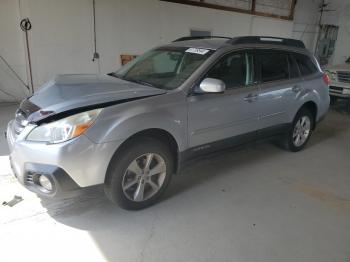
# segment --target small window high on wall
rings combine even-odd
[[[255,15],[282,19],[289,20],[293,20],[296,0],[237,0],[160,0],[160,1],[197,6],[216,9],[237,12]]]

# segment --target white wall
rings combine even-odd
[[[342,1],[338,0],[339,1],[334,4],[332,8],[336,11],[328,15],[332,17],[326,19],[332,19],[332,23],[339,25],[338,39],[337,39],[335,51],[332,63],[337,64],[344,63],[347,58],[350,57],[350,1]]]
[[[269,18],[254,16],[252,18],[252,25],[251,35],[263,35],[268,36],[283,37],[287,37],[287,38],[292,36],[293,22],[284,20],[273,19]]]
[[[315,45],[317,36],[318,29],[319,15],[319,11],[318,13],[319,8],[320,0],[305,0],[303,1],[298,1],[295,9],[294,24],[293,28],[292,37],[303,41],[309,50],[314,50]]]
[[[30,44],[33,63],[33,71],[34,85],[37,86],[51,78],[55,72],[62,73],[73,73],[71,72],[91,73],[97,71],[97,64],[92,63],[93,45],[93,23],[91,17],[92,12],[90,0],[26,0],[22,1],[27,2],[28,8],[23,10],[29,17],[33,26],[32,30],[29,32],[30,36]]]
[[[348,57],[350,57],[350,15],[348,16],[342,16],[340,17],[339,26],[338,38],[336,43],[336,47],[333,62],[333,64],[340,64],[345,62]]]
[[[329,5],[325,9],[332,10],[324,13],[321,23],[339,26],[338,38],[336,44],[334,56],[330,58],[330,64],[338,64],[343,63],[350,55],[350,0],[328,0]],[[320,0],[311,0],[307,1],[298,1],[298,4],[296,8],[294,23],[293,36],[298,39],[302,39],[307,46],[311,49],[313,49],[316,43],[317,33],[319,29],[318,25],[320,14],[319,12],[310,12],[310,10],[317,10],[319,6]]]
[[[210,29],[214,35],[236,36],[243,35],[264,35],[302,38],[306,43],[312,49],[314,37],[307,34],[300,35],[297,31],[298,24],[308,23],[315,24],[314,14],[317,10],[314,5],[306,4],[315,0],[299,0],[296,11],[295,22],[255,16],[231,12],[158,1],[159,0],[96,0],[96,13],[97,45],[100,56],[98,61],[92,62],[93,44],[92,0],[21,0],[21,10],[16,7],[17,0],[0,0],[0,54],[6,53],[17,58],[10,62],[20,67],[18,69],[25,78],[25,61],[23,35],[18,26],[20,12],[24,18],[28,15],[34,28],[29,32],[33,66],[34,84],[36,88],[56,74],[65,73],[105,73],[117,69],[120,65],[120,53],[140,54],[157,45],[169,42],[179,37],[189,35],[190,29]],[[3,36],[5,31],[10,31],[11,37],[5,40]],[[0,78],[0,86],[3,82],[2,78]]]
[[[19,16],[20,18],[18,2],[13,0],[0,0],[0,54],[10,65],[25,82],[27,82],[27,80],[24,45],[22,34],[19,28]],[[18,100],[24,98],[28,93],[27,89],[21,83],[9,69],[0,57],[0,102],[6,101],[9,102]]]

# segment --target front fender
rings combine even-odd
[[[180,151],[187,149],[187,106],[184,93],[180,91],[181,92],[167,94],[143,99],[109,107],[104,109],[92,127],[88,130],[86,134],[90,139],[96,143],[104,143],[119,140],[125,140],[135,134],[144,130],[153,128],[161,129],[168,132],[173,136],[177,143]]]

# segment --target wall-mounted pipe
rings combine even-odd
[[[31,89],[32,94],[34,94],[33,76],[32,71],[31,56],[30,52],[28,35],[28,31],[31,30],[32,26],[30,21],[29,18],[23,18],[20,23],[20,27],[25,33],[25,39],[27,52],[28,62],[29,74]]]

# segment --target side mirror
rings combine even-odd
[[[210,78],[205,78],[195,90],[195,93],[221,93],[225,91],[226,87],[224,82],[218,79]]]

